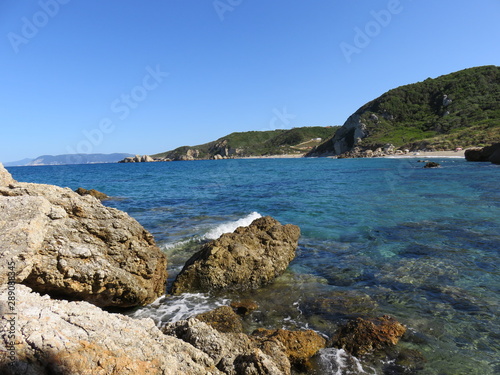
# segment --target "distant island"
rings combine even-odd
[[[25,159],[11,162],[3,163],[6,167],[19,166],[33,166],[56,165],[81,164],[113,163],[115,163],[125,158],[134,155],[126,153],[114,153],[110,154],[78,154],[48,155],[43,155],[33,159]]]

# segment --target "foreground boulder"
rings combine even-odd
[[[215,367],[213,360],[203,352],[176,338],[162,334],[151,319],[136,320],[117,314],[110,314],[86,302],[72,302],[52,300],[47,296],[42,297],[25,286],[17,285],[15,289],[16,306],[15,325],[15,339],[9,338],[8,332],[2,332],[0,339],[0,373],[7,375],[29,374],[34,375],[70,374],[89,375],[161,375],[196,374],[200,375],[221,374]],[[1,310],[6,311],[7,292],[4,287],[0,292]],[[4,315],[2,326],[9,325],[6,320],[13,317]]]
[[[332,339],[332,346],[342,349],[355,356],[359,356],[376,350],[380,350],[397,344],[399,340],[406,331],[405,327],[393,318],[388,316],[382,316],[382,317],[371,319],[358,318],[347,323],[346,325],[342,326]]]
[[[0,186],[7,186],[10,184],[15,182],[11,175],[4,167],[0,162]]]
[[[224,234],[218,239],[205,244],[199,252],[189,259],[173,284],[172,294],[180,294],[186,292],[220,290],[239,290],[254,289],[271,282],[285,271],[290,262],[294,258],[300,234],[300,228],[292,224],[282,225],[274,219],[268,216],[254,220],[249,227],[240,227],[233,233]]]
[[[495,164],[500,164],[500,143],[497,143],[490,146],[485,147],[481,148],[473,148],[465,150],[465,157],[467,161],[482,162],[491,162]]]
[[[0,262],[0,283],[6,283],[8,263],[12,263],[16,282],[26,285],[38,292],[71,300],[84,300],[102,307],[128,307],[148,304],[164,293],[167,275],[165,254],[157,247],[153,238],[138,222],[123,212],[104,206],[92,196],[81,196],[67,188],[45,185],[13,182],[8,186],[0,186],[0,257],[6,261]]]
[[[194,318],[169,324],[161,329],[167,335],[174,336],[190,344],[206,353],[213,361],[219,370],[226,374],[237,375],[291,375],[291,365],[286,355],[284,346],[276,341],[270,341],[259,346],[250,337],[243,333],[226,333],[220,332],[205,323]]]

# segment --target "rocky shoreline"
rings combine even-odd
[[[289,374],[309,371],[311,358],[327,346],[341,348],[354,355],[362,355],[394,346],[405,332],[405,327],[390,317],[359,319],[342,327],[331,341],[312,330],[294,331],[261,328],[251,332],[244,333],[239,314],[247,314],[257,307],[250,301],[237,302],[209,313],[157,327],[151,319],[134,319],[115,312],[122,309],[149,304],[166,292],[167,262],[165,254],[157,247],[151,234],[126,213],[105,206],[93,196],[54,186],[16,182],[0,163],[0,254],[3,261],[0,265],[0,308],[2,319],[0,373],[9,375],[28,374],[114,374]],[[193,291],[236,290],[254,289],[271,282],[286,270],[296,253],[300,231],[296,225],[283,225],[271,217],[264,217],[208,243],[188,261],[173,285],[172,293],[179,294]]]

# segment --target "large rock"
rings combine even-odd
[[[213,360],[206,354],[181,340],[163,334],[150,319],[137,320],[117,314],[110,314],[86,302],[72,302],[52,300],[47,296],[42,297],[25,286],[18,285],[15,289],[15,311],[17,315],[3,315],[2,326],[6,328],[0,335],[0,373],[7,375],[42,375],[65,374],[94,375],[136,375],[221,374],[215,367]],[[0,291],[0,305],[3,312],[8,311],[6,287]],[[15,334],[9,329],[15,325]]]
[[[202,322],[206,323],[218,331],[224,333],[242,333],[243,331],[242,318],[229,306],[222,306],[217,309],[196,315],[195,318]]]
[[[406,331],[405,327],[393,318],[388,316],[382,316],[382,317],[371,319],[358,318],[347,323],[346,325],[342,326],[332,339],[332,345],[337,348],[342,349],[355,356],[362,355],[376,350],[380,350],[397,344],[399,340]]]
[[[14,263],[16,281],[26,285],[38,292],[73,300],[84,300],[102,307],[128,307],[150,303],[164,293],[167,275],[166,268],[166,257],[156,245],[152,236],[135,220],[123,212],[104,206],[92,196],[81,196],[67,188],[38,184],[15,183],[0,187],[0,257],[6,261],[0,262],[0,283],[5,283],[7,260]]]
[[[189,259],[173,284],[172,294],[180,294],[186,292],[220,290],[237,290],[254,289],[271,282],[278,276],[284,272],[290,262],[295,256],[300,230],[297,226],[289,224],[283,225],[271,217],[263,217],[255,220],[249,227],[240,227],[233,233],[224,234],[218,239],[205,244],[199,252]]]
[[[498,143],[491,146],[492,148],[491,153],[488,160],[494,164],[500,164],[500,143]]]
[[[281,343],[285,348],[285,353],[293,366],[301,370],[306,370],[311,366],[309,360],[326,346],[327,340],[316,332],[311,330],[301,331],[292,331],[280,329],[275,330],[261,329],[257,329],[252,334],[252,339],[263,342],[274,341]]]
[[[290,362],[286,356],[284,346],[280,343],[276,341],[271,341],[259,346],[244,333],[222,333],[211,327],[207,324],[191,317],[190,319],[168,324],[161,330],[167,335],[174,336],[190,344],[206,353],[214,362],[219,370],[226,374],[235,375],[290,375],[291,371]]]
[[[0,162],[0,186],[7,186],[10,184],[15,182],[11,175],[4,167]]]
[[[364,138],[368,135],[367,127],[365,123],[362,122],[361,115],[362,114],[359,110],[355,114],[351,115],[346,121],[341,128],[338,129],[333,137],[317,147],[307,154],[305,156],[320,156],[339,155],[344,154],[350,151]]]
[[[500,164],[500,143],[497,143],[490,146],[485,147],[481,148],[473,148],[465,150],[465,157],[467,161],[482,162],[491,162],[495,164]]]

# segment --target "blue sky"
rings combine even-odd
[[[30,1],[2,0],[0,6],[0,161],[6,162],[45,154],[126,152],[150,155],[185,145],[205,143],[236,131],[286,129],[297,126],[340,125],[362,105],[392,88],[474,66],[500,65],[500,2],[496,0],[467,1],[463,0],[360,0],[356,1],[322,0],[311,2],[292,0],[155,0],[50,0]]]

